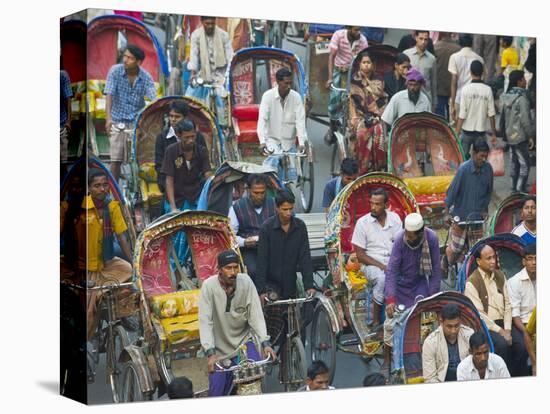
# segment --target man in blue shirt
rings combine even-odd
[[[68,146],[70,130],[71,116],[71,97],[73,96],[70,79],[68,73],[62,69],[60,72],[60,137],[61,147],[60,158],[62,162],[67,160],[68,154]]]
[[[125,161],[126,135],[120,131],[132,129],[138,114],[145,106],[145,96],[151,101],[156,100],[156,91],[153,79],[147,71],[140,67],[145,57],[143,50],[134,45],[127,45],[123,55],[123,63],[113,65],[109,71],[104,91],[106,98],[106,130],[110,135],[110,147],[111,171],[115,179],[119,179],[121,162]]]
[[[324,191],[322,206],[324,209],[325,213],[328,213],[329,207],[340,191],[343,188],[348,184],[352,182],[357,178],[359,166],[357,160],[350,158],[346,158],[341,162],[340,175],[332,179],[326,183]]]
[[[473,143],[473,158],[461,164],[447,191],[445,202],[449,213],[454,217],[459,217],[459,221],[484,219],[486,217],[493,190],[493,169],[487,161],[489,150],[489,146],[485,140],[480,139]],[[456,263],[463,252],[466,236],[466,229],[455,223],[451,227],[451,242],[442,261],[442,266],[444,273],[447,268],[446,257],[449,265]]]

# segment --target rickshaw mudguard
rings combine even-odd
[[[460,267],[457,278],[457,290],[462,293],[464,292],[466,283],[469,276],[476,268],[474,255],[480,248],[486,244],[491,245],[497,252],[497,268],[503,271],[508,279],[509,279],[522,269],[521,258],[523,249],[526,245],[525,241],[518,236],[511,233],[504,233],[486,237],[478,241],[470,250],[466,255],[462,266]],[[501,268],[500,258],[502,257],[501,249],[505,249],[510,250],[518,256],[518,264],[514,269],[510,268]],[[504,265],[508,265],[510,263],[504,263]]]
[[[327,312],[331,324],[331,328],[335,335],[342,331],[343,328],[338,317],[338,312],[335,305],[334,301],[322,294],[317,293],[315,297],[319,302],[317,306],[323,306]]]
[[[489,220],[486,231],[486,236],[490,236],[495,234],[512,232],[513,228],[521,221],[519,214],[524,201],[532,195],[525,193],[514,193],[503,200],[499,205]]]
[[[127,345],[121,353],[119,360],[120,363],[124,363],[130,361],[134,362],[137,373],[139,377],[139,381],[141,392],[145,394],[154,392],[156,388],[154,378],[158,378],[158,373],[151,373],[151,366],[148,362],[148,360],[141,348],[136,345]]]
[[[419,300],[410,308],[406,310],[401,319],[395,323],[393,336],[392,371],[393,383],[409,383],[407,379],[407,374],[405,370],[405,354],[404,352],[405,338],[409,321],[420,313],[425,311],[424,309],[434,312],[445,304],[450,303],[454,303],[460,306],[463,311],[467,309],[471,316],[475,316],[476,320],[487,338],[490,348],[490,352],[494,352],[494,348],[489,331],[478,310],[468,297],[460,293],[452,291],[447,291],[443,292],[439,292],[427,298]],[[424,382],[423,380],[415,377],[410,383]],[[441,304],[436,306],[437,302]]]

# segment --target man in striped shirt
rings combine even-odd
[[[332,85],[337,88],[345,88],[347,81],[349,68],[353,60],[354,56],[364,49],[369,46],[367,40],[360,30],[360,26],[346,26],[345,28],[335,31],[331,39],[329,46],[330,52],[329,54],[328,67],[329,78],[326,84],[328,90]],[[337,128],[336,121],[338,120],[342,105],[341,100],[342,96],[341,92],[331,90],[329,98],[328,112],[331,122],[330,132],[328,136],[332,137],[332,132]]]

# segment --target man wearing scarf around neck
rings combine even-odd
[[[113,284],[115,280],[122,283],[130,279],[132,270],[131,264],[121,258],[114,256],[114,236],[116,235],[122,251],[127,258],[132,258],[130,245],[126,237],[127,227],[118,201],[112,200],[109,195],[110,191],[109,183],[106,172],[91,167],[88,172],[88,189],[89,193],[82,203],[83,210],[77,223],[78,267],[82,270],[87,270],[87,280],[98,286],[105,284]],[[88,323],[87,336],[90,340],[97,325],[97,307],[103,292],[99,291],[87,291],[87,319]]]
[[[408,314],[408,310],[419,300],[430,296],[440,291],[441,273],[439,243],[436,233],[430,229],[425,227],[422,216],[417,213],[411,213],[405,219],[405,229],[396,234],[395,239],[386,272],[385,287],[384,292],[387,318],[384,325],[385,360],[381,371],[385,376],[384,368],[388,369],[393,341],[393,329],[396,322],[402,317]],[[403,305],[406,310],[398,314],[396,310],[399,305]]]

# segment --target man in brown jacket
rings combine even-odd
[[[474,304],[480,313],[481,317],[487,326],[494,346],[495,353],[502,357],[508,366],[509,363],[509,356],[512,339],[511,335],[512,319],[511,307],[508,295],[508,291],[506,277],[502,271],[496,269],[496,254],[494,249],[489,245],[484,245],[474,253],[478,267],[469,277],[465,289],[465,294]]]
[[[460,308],[455,304],[450,303],[442,307],[439,317],[439,327],[430,334],[424,342],[422,350],[422,364],[424,381],[428,383],[444,382],[449,381],[456,381],[456,371],[459,363],[469,355],[469,338],[475,332],[470,328],[461,324],[461,315]]]

